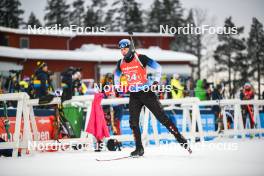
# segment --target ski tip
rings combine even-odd
[[[125,159],[134,158],[139,158],[144,156],[123,156],[125,157],[120,157],[108,159],[98,159],[96,158],[95,160],[100,162],[103,161],[113,161]]]

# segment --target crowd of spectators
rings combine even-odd
[[[0,93],[4,93],[27,92],[31,98],[39,98],[44,97],[50,94],[59,94],[65,99],[69,99],[75,95],[82,95],[87,94],[87,87],[82,83],[81,69],[71,67],[66,69],[62,74],[62,79],[61,90],[64,90],[65,94],[57,92],[54,88],[51,77],[53,73],[48,69],[48,65],[44,62],[38,62],[34,74],[29,77],[25,77],[21,80],[21,71],[9,70],[10,75],[7,77],[1,77]],[[201,101],[210,100],[220,100],[226,98],[226,92],[224,83],[213,84],[204,79],[199,79],[195,81],[192,77],[185,77],[178,74],[168,75],[163,74],[159,85],[170,85],[170,91],[157,92],[160,99],[181,99],[185,97],[198,97]],[[120,122],[125,107],[121,105],[117,105],[115,106],[104,106],[105,116],[108,124],[114,134],[120,134]],[[240,89],[239,98],[245,100],[254,99],[254,90],[252,85],[248,82]],[[215,105],[215,106],[210,107],[215,115],[216,119],[216,125],[218,130],[223,128],[221,110],[220,106]],[[252,106],[242,106],[242,111],[243,117],[250,116],[250,125],[252,129],[254,126],[254,122],[252,116]],[[110,73],[103,76],[99,82],[103,85],[113,85],[114,81],[113,74]],[[114,91],[106,92],[103,91],[105,98],[120,98],[128,96],[130,94],[120,94]],[[152,79],[152,75],[148,73],[148,79]],[[244,118],[244,125],[246,125],[246,118]]]

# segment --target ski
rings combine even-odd
[[[134,158],[138,158],[140,157],[130,156],[124,156],[122,157],[113,158],[107,159],[96,159],[96,161],[112,161],[125,159]]]

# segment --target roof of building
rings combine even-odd
[[[25,49],[1,46],[0,47],[0,57],[17,58],[24,59],[59,60],[83,61],[106,62],[114,62],[122,57],[119,49],[113,49],[105,48],[99,45],[87,44],[76,50],[62,50],[40,49]],[[197,61],[197,57],[191,54],[186,53],[160,49],[159,47],[151,47],[147,49],[137,49],[137,53],[144,54],[158,61],[168,62],[179,61]]]
[[[53,36],[66,37],[85,36],[128,36],[130,35],[126,32],[96,32],[99,30],[94,29],[95,32],[90,32],[89,31],[85,33],[86,32],[73,32],[73,30],[64,30],[60,28],[56,28],[60,30],[49,30],[46,28],[41,28],[33,29],[35,28],[29,29],[31,28],[25,29],[21,29],[9,28],[0,26],[0,32],[7,32],[16,34],[29,35],[42,35]],[[134,31],[133,36],[138,37],[174,37],[174,35],[170,34],[161,33],[145,32],[135,32]]]

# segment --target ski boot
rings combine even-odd
[[[132,152],[131,152],[130,156],[133,157],[137,157],[145,155],[144,154],[144,150],[143,146],[140,146],[136,147],[136,149]]]

